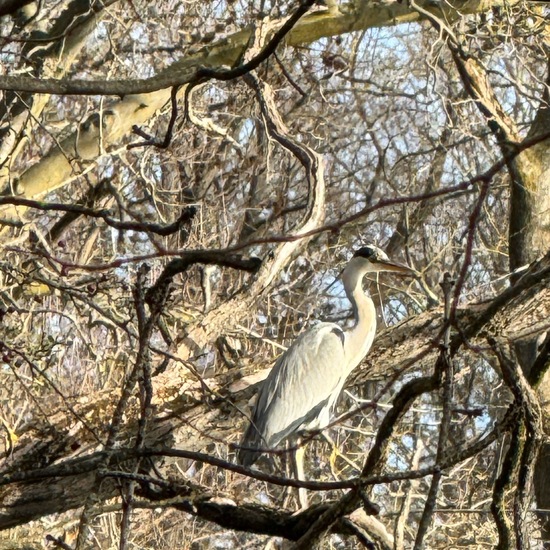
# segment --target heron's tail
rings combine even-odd
[[[261,455],[262,452],[254,449],[262,448],[263,439],[261,435],[258,431],[255,425],[251,422],[240,443],[240,447],[237,453],[237,459],[238,463],[246,467],[253,465]]]

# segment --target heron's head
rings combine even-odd
[[[403,264],[390,260],[384,251],[373,245],[369,245],[360,248],[355,253],[350,263],[356,263],[358,268],[363,268],[366,273],[366,271],[375,272],[379,272],[384,271],[389,272],[393,272],[404,275],[415,276],[419,274],[413,269]]]

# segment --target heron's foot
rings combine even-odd
[[[336,458],[339,457],[358,472],[361,472],[361,467],[355,462],[349,458],[343,453],[339,449],[333,439],[327,434],[323,432],[323,435],[326,440],[331,446],[332,449],[329,461],[331,472],[335,478],[335,479],[339,479],[339,473],[336,468]]]

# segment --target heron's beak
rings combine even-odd
[[[385,271],[394,272],[402,275],[406,275],[416,277],[420,275],[417,271],[404,264],[387,260],[381,259],[377,259],[375,263],[379,271]]]

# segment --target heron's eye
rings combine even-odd
[[[362,257],[368,259],[372,261],[377,259],[377,255],[376,250],[368,246],[359,249],[355,252],[354,256],[357,257]]]

